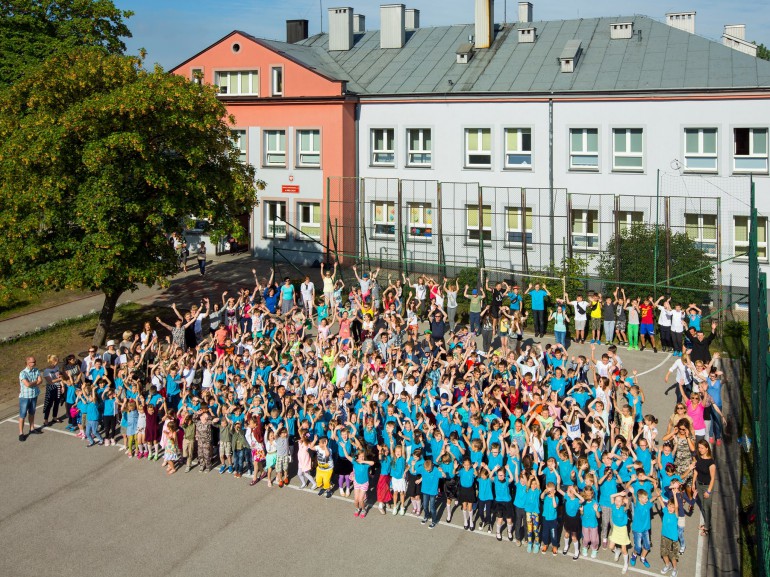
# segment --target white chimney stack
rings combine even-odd
[[[696,11],[692,11],[688,12],[666,13],[666,23],[670,26],[690,33],[695,35],[695,23]]]
[[[518,19],[520,23],[529,23],[533,21],[533,4],[530,2],[518,2],[518,11],[519,17]]]
[[[380,29],[380,45],[382,49],[399,49],[403,47],[405,42],[405,5],[401,4],[380,5],[381,22]]]
[[[745,24],[736,24],[732,25],[725,25],[724,30],[724,34],[737,38],[741,40],[745,40],[745,31],[746,27]]]
[[[338,7],[328,9],[329,29],[329,51],[347,51],[351,49],[353,45],[353,8],[349,7]]]
[[[405,28],[408,30],[417,30],[420,26],[419,22],[420,16],[420,11],[417,9],[406,9],[405,14]]]
[[[494,0],[475,0],[475,43],[474,47],[478,49],[482,49],[490,47],[494,38]]]
[[[359,14],[354,14],[353,19],[354,34],[361,34],[365,33],[366,29],[365,22],[365,15]]]
[[[745,25],[725,25],[724,32],[722,38],[723,45],[727,46],[740,52],[756,57],[757,51],[757,45],[751,42],[745,41]]]

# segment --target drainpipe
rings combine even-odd
[[[555,225],[554,202],[554,134],[553,111],[553,98],[551,97],[549,101],[549,215],[550,237],[550,257],[551,265],[554,265],[555,259]]]
[[[363,254],[364,248],[363,237],[366,233],[363,227],[363,222],[364,208],[362,205],[360,194],[361,189],[359,177],[359,131],[360,109],[360,100],[356,99],[354,113],[355,149],[354,172],[356,198],[354,199],[355,221],[359,223],[360,229],[357,241],[359,245],[358,255],[358,260],[363,262]]]

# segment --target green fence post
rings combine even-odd
[[[656,185],[656,208],[655,237],[654,254],[653,289],[654,298],[657,298],[658,257],[659,249],[659,219],[660,197],[660,169],[657,170]]]

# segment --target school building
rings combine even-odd
[[[745,286],[746,264],[729,258],[744,252],[748,244],[749,178],[753,179],[760,215],[770,214],[769,130],[770,126],[770,63],[756,57],[756,46],[746,40],[744,25],[726,25],[721,43],[696,34],[696,12],[669,13],[662,22],[645,16],[536,21],[532,3],[520,2],[517,22],[495,23],[494,0],[475,0],[474,24],[423,28],[420,12],[397,3],[380,6],[380,30],[366,30],[365,17],[347,6],[328,9],[329,32],[308,37],[306,21],[287,21],[287,42],[260,39],[236,30],[174,68],[171,72],[217,86],[229,113],[235,117],[234,138],[245,161],[254,165],[267,185],[250,221],[251,248],[255,256],[270,258],[274,246],[300,262],[322,260],[326,250],[383,265],[404,260],[493,267],[520,271],[579,254],[594,262],[614,233],[636,222],[660,222],[667,230],[687,232],[719,265],[720,283]],[[768,221],[762,215],[758,228],[760,251],[767,261]]]

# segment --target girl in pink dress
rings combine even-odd
[[[311,484],[311,490],[315,490],[317,486],[313,477],[310,472],[312,468],[312,461],[309,453],[310,437],[307,429],[303,428],[300,432],[298,443],[298,476],[301,481],[301,490]]]

